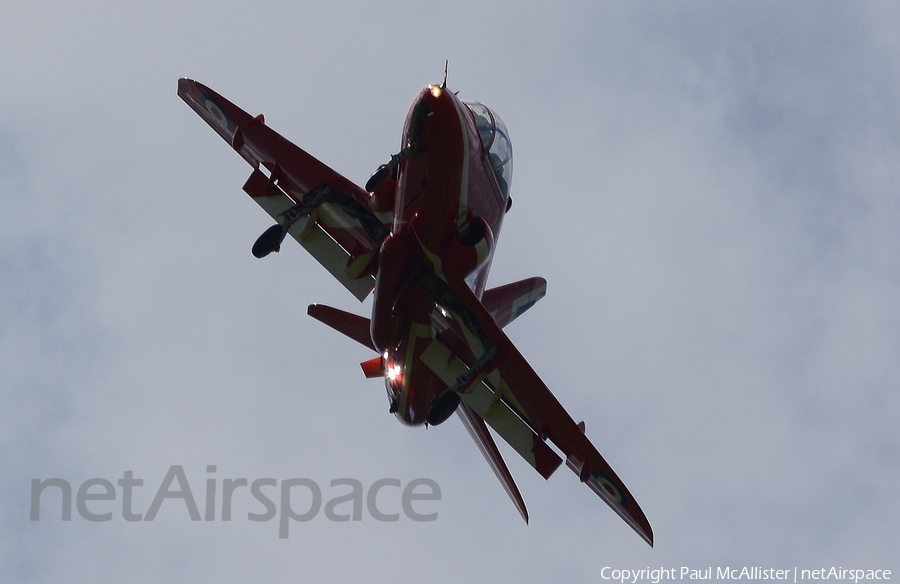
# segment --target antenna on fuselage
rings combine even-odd
[[[444,74],[443,81],[441,85],[441,89],[445,89],[447,84],[447,80],[448,68],[449,60],[445,60],[445,69]]]

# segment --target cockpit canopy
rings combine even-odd
[[[504,200],[508,199],[511,181],[512,169],[512,148],[507,129],[502,120],[489,108],[478,102],[464,102],[474,115],[483,146],[488,155],[489,161],[492,167]]]

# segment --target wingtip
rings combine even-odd
[[[651,548],[654,547],[654,536],[652,528],[641,510],[638,508],[641,514],[641,521],[636,525],[631,525],[635,530],[646,542]]]
[[[620,515],[629,525],[651,548],[654,547],[654,535],[651,527],[641,511],[639,519],[627,514]]]
[[[195,81],[186,77],[178,78],[178,90],[179,94],[188,89],[192,85],[196,84]]]

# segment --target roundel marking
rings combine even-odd
[[[224,129],[229,130],[231,129],[231,125],[230,121],[221,109],[211,98],[204,96],[204,106],[211,117],[218,125]]]
[[[624,499],[621,492],[619,490],[608,478],[599,473],[592,473],[592,477],[597,485],[617,503],[620,505],[624,505]]]

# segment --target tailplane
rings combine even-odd
[[[370,323],[369,319],[325,305],[313,304],[308,307],[308,314],[312,317],[366,347],[376,350],[372,342],[370,334]]]
[[[546,294],[546,279],[539,277],[532,277],[494,288],[485,291],[481,299],[483,305],[502,329],[532,306]]]

